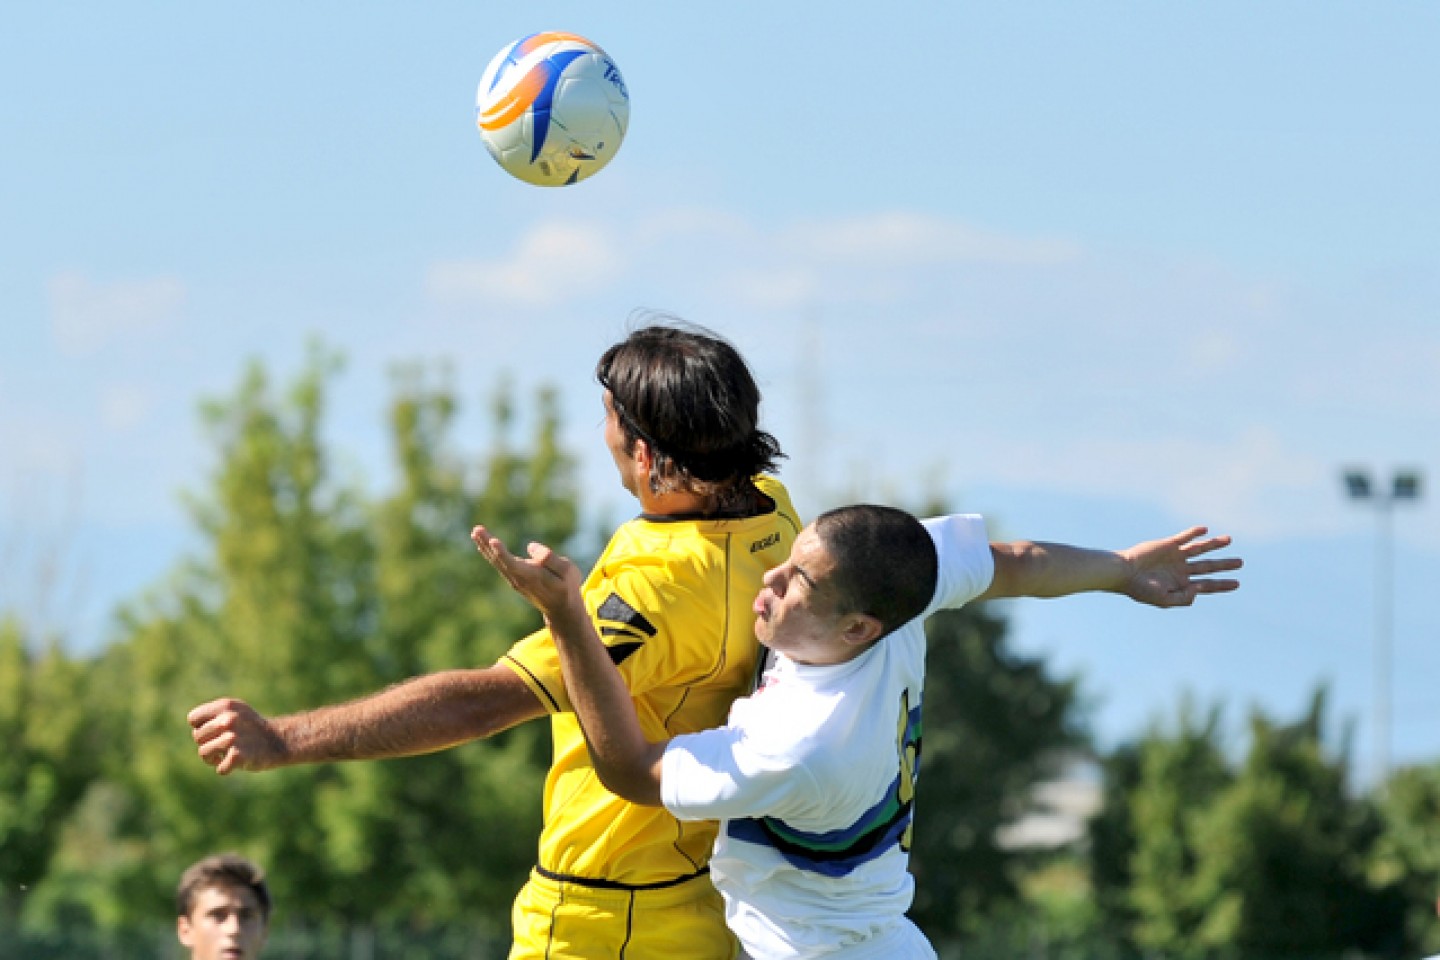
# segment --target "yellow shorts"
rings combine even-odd
[[[512,913],[514,940],[508,960],[737,960],[739,945],[725,924],[723,902],[706,874],[660,889],[601,888],[569,881],[550,879],[534,871],[516,899]]]

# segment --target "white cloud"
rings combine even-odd
[[[901,298],[939,268],[956,265],[1045,267],[1078,260],[1081,250],[1073,241],[990,232],[943,217],[900,211],[805,222],[773,229],[722,209],[692,207],[656,212],[618,230],[589,223],[541,222],[524,235],[510,255],[495,259],[450,260],[433,264],[426,273],[426,292],[436,302],[453,306],[492,303],[539,308],[553,307],[604,292],[626,276],[631,258],[671,282],[691,284],[708,299],[730,300],[752,308],[786,310],[822,301],[885,304]]]
[[[115,432],[128,432],[144,421],[154,405],[152,392],[138,384],[112,384],[103,389],[100,399],[101,420],[104,426]]]
[[[116,342],[154,335],[177,322],[185,303],[186,287],[178,278],[167,277],[99,283],[74,270],[53,275],[48,283],[52,331],[60,351],[72,357],[92,354]]]
[[[649,215],[639,223],[634,232],[636,242],[648,248],[701,237],[741,244],[753,243],[759,234],[757,228],[738,214],[709,208],[697,207],[685,207],[662,211]]]
[[[1077,260],[1081,249],[1072,241],[1001,234],[982,230],[954,220],[904,211],[893,211],[873,215],[810,222],[788,231],[781,240],[801,258],[838,265],[897,266],[907,267],[961,263],[1049,265]]]
[[[983,465],[984,481],[1033,489],[1054,489],[1061,494],[1156,503],[1179,517],[1202,521],[1249,538],[1276,539],[1337,528],[1345,519],[1339,510],[1335,464],[1309,450],[1298,448],[1272,428],[1255,427],[1225,438],[1110,434],[1025,439],[1017,442],[992,435],[987,438],[988,457]]]
[[[781,264],[769,267],[744,267],[726,273],[725,285],[736,295],[749,304],[763,308],[781,310],[815,302],[825,290],[824,282],[818,270],[802,266]]]
[[[1082,251],[1076,243],[1065,240],[988,232],[957,220],[906,211],[887,211],[869,215],[805,221],[775,228],[744,220],[726,211],[688,209],[652,217],[634,231],[632,247],[672,265],[674,274],[694,276],[708,298],[731,300],[750,308],[786,310],[813,306],[819,302],[888,305],[901,301],[945,278],[945,267],[999,265],[1046,268],[1079,260]]]
[[[427,294],[436,301],[451,306],[490,303],[534,307],[551,307],[592,295],[616,280],[623,270],[619,239],[597,225],[580,223],[542,223],[528,231],[510,256],[494,260],[454,260],[431,265],[425,280]]]

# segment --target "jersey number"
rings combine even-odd
[[[908,688],[902,693],[898,718],[897,745],[900,767],[898,780],[899,790],[898,799],[903,806],[912,806],[919,769],[919,757],[921,745],[921,713],[918,704],[912,712]],[[911,848],[913,837],[913,811],[899,842],[901,849],[908,853]]]

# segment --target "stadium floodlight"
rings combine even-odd
[[[1372,486],[1369,474],[1360,470],[1347,470],[1344,477],[1349,495],[1352,499],[1364,500],[1370,498],[1372,491]]]
[[[1418,470],[1397,470],[1393,474],[1389,491],[1383,490],[1365,469],[1347,469],[1342,476],[1350,500],[1367,503],[1376,509],[1378,524],[1375,593],[1374,688],[1376,786],[1383,786],[1390,774],[1391,718],[1390,688],[1392,676],[1391,653],[1393,624],[1393,507],[1397,502],[1418,500],[1422,492],[1421,476]]]
[[[1393,477],[1392,499],[1396,500],[1413,499],[1419,499],[1421,483],[1418,472],[1408,471],[1406,472],[1397,472]]]

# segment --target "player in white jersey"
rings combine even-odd
[[[728,923],[752,958],[844,958],[848,960],[931,960],[935,951],[906,915],[914,889],[908,866],[913,796],[920,749],[925,642],[924,617],[977,599],[1113,591],[1154,606],[1188,605],[1200,594],[1234,590],[1237,580],[1201,578],[1240,568],[1239,559],[1201,559],[1231,542],[1199,528],[1116,552],[1026,542],[991,544],[979,516],[958,515],[922,522],[892,507],[856,506],[826,513],[799,535],[786,562],[769,573],[754,605],[756,635],[772,654],[756,693],[733,704],[726,726],[655,743],[645,740],[628,694],[579,600],[579,570],[538,543],[522,561],[478,527],[475,542],[506,579],[543,612],[559,647],[566,681],[598,774],[609,789],[632,802],[663,805],[680,820],[717,819],[724,821],[711,863],[713,881],[725,899]]]

